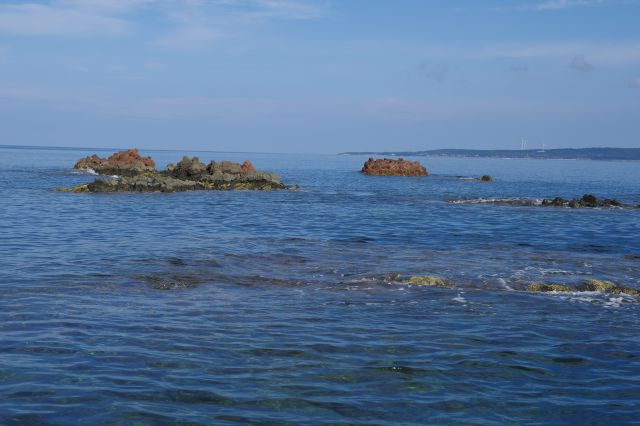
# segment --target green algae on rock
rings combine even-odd
[[[583,291],[591,291],[614,294],[640,295],[640,290],[625,287],[621,285],[608,281],[603,281],[592,279],[586,281],[579,286],[579,289]]]
[[[196,157],[184,156],[182,160],[175,165],[169,164],[165,171],[156,171],[154,167],[127,169],[127,174],[105,178],[96,178],[94,182],[69,188],[59,188],[58,192],[89,192],[93,193],[114,192],[170,192],[200,190],[270,190],[294,188],[285,186],[276,174],[262,171],[257,171],[248,160],[241,164],[227,161],[217,162],[211,161],[207,166]],[[137,150],[130,150],[120,156],[131,157],[132,153],[137,154]],[[145,160],[150,164],[155,164],[148,156]],[[117,157],[119,153],[113,155],[109,159]],[[87,160],[83,159],[77,164]]]
[[[59,188],[55,191],[60,192],[71,192],[76,193],[91,192],[89,189],[89,184],[84,184],[76,186],[65,188]]]
[[[452,281],[445,280],[441,278],[432,276],[413,276],[409,278],[404,282],[416,285],[428,286],[437,287],[452,287],[453,285]]]
[[[621,295],[622,294],[635,296],[640,295],[640,290],[630,288],[608,281],[604,281],[592,279],[584,282],[574,288],[561,284],[530,283],[524,287],[525,291],[532,292],[596,292]]]
[[[525,288],[526,291],[533,292],[568,292],[575,291],[565,285],[557,284],[529,283]]]

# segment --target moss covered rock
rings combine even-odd
[[[438,277],[430,276],[413,276],[405,281],[411,284],[417,285],[439,287],[449,287],[454,286],[452,282]]]
[[[609,281],[603,281],[592,279],[584,282],[580,287],[581,290],[586,291],[593,291],[605,293],[617,294],[636,295],[640,295],[640,290],[635,289],[626,287]]]
[[[619,289],[618,285],[612,282],[608,281],[603,281],[592,279],[593,280],[588,280],[583,283],[580,287],[581,290],[586,291],[594,291],[608,293],[613,292]]]
[[[525,288],[526,291],[533,292],[569,292],[574,291],[570,287],[560,284],[555,284],[533,283],[529,283]]]
[[[165,171],[155,171],[153,160],[147,157],[139,157],[138,150],[130,150],[123,153],[117,153],[107,159],[101,159],[97,156],[87,157],[76,164],[77,169],[81,165],[94,166],[101,162],[111,167],[118,160],[117,165],[125,164],[131,166],[122,173],[109,179],[100,177],[91,183],[69,188],[59,188],[60,192],[171,192],[197,190],[266,190],[287,189],[276,174],[256,170],[248,160],[241,164],[228,161],[223,161],[219,163],[212,161],[207,165],[201,162],[198,157],[191,157],[185,156],[176,164],[168,164]],[[109,172],[116,170],[103,168]]]

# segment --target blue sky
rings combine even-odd
[[[521,138],[527,138],[530,147],[640,146],[640,1],[630,0],[182,0],[0,0],[0,144],[219,150],[228,151],[300,152],[330,153],[351,150],[414,150],[438,148],[519,148]]]

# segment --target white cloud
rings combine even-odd
[[[123,34],[135,27],[144,26],[145,22],[138,13],[147,10],[164,17],[173,27],[160,37],[159,44],[178,47],[184,47],[192,43],[201,43],[217,39],[221,33],[250,22],[261,22],[278,19],[285,20],[298,20],[318,18],[324,14],[325,8],[318,0],[109,0],[52,0],[40,2],[33,1],[24,3],[0,4],[0,33],[5,33],[22,36],[110,36]]]
[[[452,98],[435,100],[421,100],[397,98],[385,98],[383,99],[373,99],[366,103],[362,104],[359,113],[371,117],[376,117],[380,120],[398,120],[412,122],[439,121],[486,118],[518,118],[534,116],[538,118],[577,117],[585,116],[601,111],[615,112],[620,105],[611,104],[559,101],[554,102],[499,99]]]
[[[588,57],[591,63],[607,65],[616,65],[631,64],[640,62],[640,42],[619,42],[615,43],[571,41],[556,41],[558,42],[523,44],[512,44],[490,45],[474,50],[459,50],[460,54],[469,58],[475,57],[480,59],[503,58],[517,59],[530,58],[568,58],[573,60],[577,58],[584,58]],[[581,51],[583,55],[576,55]]]
[[[123,34],[127,29],[127,22],[112,16],[100,15],[80,8],[66,7],[59,5],[51,5],[33,3],[0,5],[0,32],[16,35],[39,36],[64,36],[111,35]]]
[[[179,26],[165,35],[159,38],[155,43],[157,46],[180,49],[187,49],[196,48],[202,45],[216,40],[223,37],[223,33],[213,29],[206,25],[196,23]]]
[[[297,0],[253,0],[253,2],[261,11],[260,13],[264,15],[284,19],[298,20],[305,19],[313,19],[323,16],[325,9],[316,3],[307,0],[303,1]]]
[[[157,40],[156,44],[161,46],[182,49],[196,48],[229,36],[233,36],[250,31],[264,23],[275,20],[303,20],[319,18],[323,15],[325,10],[318,1],[304,0],[212,0],[208,1],[184,0],[179,3],[167,4],[164,9],[167,17],[173,24],[173,28]]]
[[[131,102],[108,105],[103,106],[105,112],[113,114],[140,118],[161,119],[209,119],[242,120],[273,115],[282,110],[284,104],[272,100],[259,98],[252,98],[193,96],[178,96],[176,97],[163,97],[153,98]]]
[[[547,0],[535,6],[535,9],[543,11],[546,10],[557,10],[568,9],[581,6],[591,6],[605,3],[604,0]]]
[[[0,99],[8,99],[14,101],[23,101],[41,103],[52,103],[56,104],[82,102],[87,99],[86,94],[82,94],[78,92],[69,91],[44,87],[26,86],[13,86],[0,87]]]

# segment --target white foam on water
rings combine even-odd
[[[628,302],[637,302],[638,300],[632,296],[626,295],[620,295],[612,296],[612,295],[595,291],[592,292],[589,291],[585,292],[550,292],[544,293],[558,298],[572,302],[594,304],[599,304],[606,308],[618,308]]]
[[[466,199],[450,200],[449,202],[453,204],[505,204],[527,206],[538,206],[542,205],[542,199],[530,198],[513,197],[511,198],[482,198]]]
[[[496,283],[500,285],[503,288],[510,291],[514,291],[514,289],[510,286],[507,283],[505,279],[499,277],[499,278],[496,279]]]
[[[467,303],[467,300],[462,296],[463,294],[463,292],[459,292],[457,296],[452,299],[454,301],[465,304]]]
[[[98,174],[94,169],[88,168],[84,168],[82,169],[75,169],[71,172],[74,174],[83,174],[98,175]]]
[[[624,302],[624,298],[622,297],[610,297],[604,304],[605,307],[612,307],[616,308],[621,306],[620,305]]]

